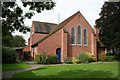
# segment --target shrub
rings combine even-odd
[[[41,54],[36,54],[35,57],[34,61],[39,64],[47,64],[47,58],[49,57],[46,56],[46,52],[42,52]]]
[[[42,52],[40,56],[40,54],[36,54],[35,57],[34,61],[39,64],[54,64],[58,62],[58,60],[57,55],[48,55],[47,57],[46,52]]]
[[[35,57],[34,61],[38,64],[41,63],[41,55],[40,54],[36,54]]]
[[[17,58],[17,54],[16,54],[15,50],[14,50],[10,48],[2,48],[2,63],[15,63]]]
[[[113,56],[106,56],[105,62],[106,61],[114,61],[115,59],[115,57]]]
[[[87,54],[88,53],[80,53],[78,56],[79,61],[83,63],[84,63],[88,62],[89,58]]]
[[[95,61],[94,57],[93,57],[92,53],[80,53],[78,56],[78,60],[83,63],[87,63]]]
[[[47,64],[48,57],[46,56],[46,52],[42,52],[41,55],[41,63],[43,64]]]
[[[58,62],[58,59],[57,55],[49,55],[47,61],[47,63],[52,64],[54,64]]]
[[[85,53],[88,55],[89,59],[88,61],[91,62],[95,62],[95,59],[93,54],[91,53]]]
[[[98,60],[103,61],[105,61],[106,57],[106,55],[104,54],[99,54],[98,56]]]
[[[64,63],[71,64],[72,62],[72,58],[68,57],[64,59]]]
[[[77,59],[73,57],[72,59],[72,63],[75,64],[77,64],[81,62]]]

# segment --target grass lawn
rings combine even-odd
[[[28,64],[24,63],[17,63],[13,64],[2,64],[2,71],[7,71],[14,70],[23,69],[30,68],[32,67]]]
[[[13,78],[118,78],[118,62],[113,62],[111,63],[95,63],[85,64],[69,65],[50,65],[44,66],[34,70],[28,71],[17,73],[13,75]]]

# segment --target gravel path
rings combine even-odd
[[[10,71],[6,71],[2,72],[2,78],[12,78],[12,75],[16,73],[26,71],[36,69],[45,65],[36,64],[32,62],[24,62],[29,64],[33,67],[31,68],[23,69]]]

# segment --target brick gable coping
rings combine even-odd
[[[95,35],[93,28],[91,26],[81,13],[80,12],[79,10],[78,12],[77,12],[62,22],[55,28],[55,30],[46,36],[34,43],[31,47],[34,47],[38,45],[38,43],[39,43],[47,38],[62,28],[72,19],[78,14],[81,14],[81,15],[86,21],[91,28],[94,35]]]

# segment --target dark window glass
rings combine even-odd
[[[82,44],[82,37],[81,30],[81,26],[78,26],[78,44]]]
[[[73,28],[71,28],[71,44],[75,44],[75,29]]]
[[[87,33],[87,31],[88,30],[84,29],[84,45],[88,45]]]

